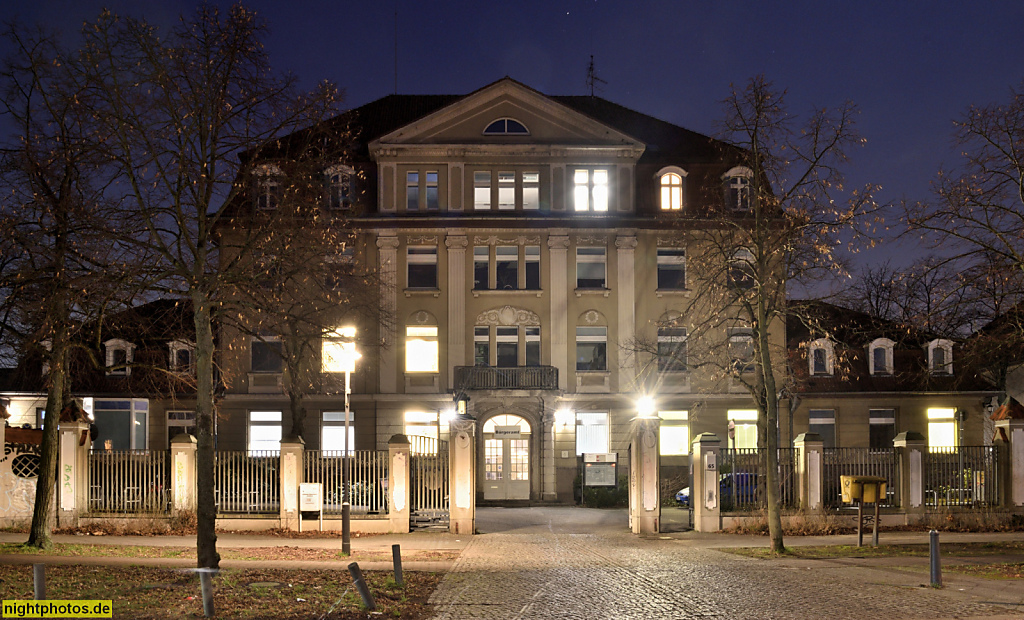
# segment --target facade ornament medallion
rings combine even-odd
[[[538,314],[530,310],[518,308],[509,305],[487,310],[479,314],[476,320],[476,325],[484,326],[485,325],[505,326],[522,325],[540,325],[540,318]]]

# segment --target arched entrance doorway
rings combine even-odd
[[[509,414],[501,414],[491,418],[484,423],[482,433],[484,445],[483,479],[485,500],[530,500],[530,466],[529,449],[531,430],[529,422],[520,416]]]

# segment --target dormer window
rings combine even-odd
[[[328,169],[325,173],[327,208],[331,210],[346,210],[351,207],[352,199],[352,182],[354,175],[353,169],[347,166],[337,165]]]
[[[189,342],[177,340],[168,343],[169,351],[169,367],[172,371],[184,373],[191,373],[194,366],[194,356],[195,344]]]
[[[826,338],[820,338],[808,344],[809,371],[812,376],[831,376],[834,371],[834,348],[832,342]]]
[[[869,358],[869,373],[874,376],[885,375],[892,375],[894,371],[893,354],[894,342],[886,338],[879,338],[868,344]]]
[[[678,168],[673,167],[664,169],[658,174],[660,195],[660,211],[677,211],[683,209],[684,193],[684,181],[686,172]]]
[[[491,122],[483,131],[483,135],[530,135],[529,130],[520,122],[511,118],[502,118]]]
[[[106,374],[109,376],[130,376],[130,365],[133,360],[133,353],[136,345],[121,339],[112,339],[103,343],[105,350],[105,365],[107,369]]]
[[[930,373],[934,375],[950,375],[953,373],[952,360],[952,342],[942,339],[938,339],[930,342],[927,349]]]
[[[266,165],[257,169],[255,173],[255,192],[256,196],[255,205],[258,210],[272,210],[278,208],[283,192],[283,174],[278,166]]]
[[[734,167],[722,176],[724,191],[724,197],[726,206],[729,210],[738,211],[748,211],[751,209],[750,180],[753,175],[752,171],[748,168],[744,167]]]

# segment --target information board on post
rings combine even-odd
[[[617,463],[618,457],[616,453],[584,453],[583,485],[589,487],[617,487]]]

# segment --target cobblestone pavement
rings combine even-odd
[[[745,558],[672,540],[634,538],[620,526],[584,524],[576,529],[563,519],[517,527],[508,524],[502,531],[476,536],[431,598],[438,620],[501,618],[757,618],[827,618],[831,620],[875,618],[960,618],[997,616],[1023,618],[1007,600],[1005,606],[981,602],[953,588],[938,590],[921,586],[927,575],[829,562],[815,562],[812,568],[805,562],[767,561]]]

